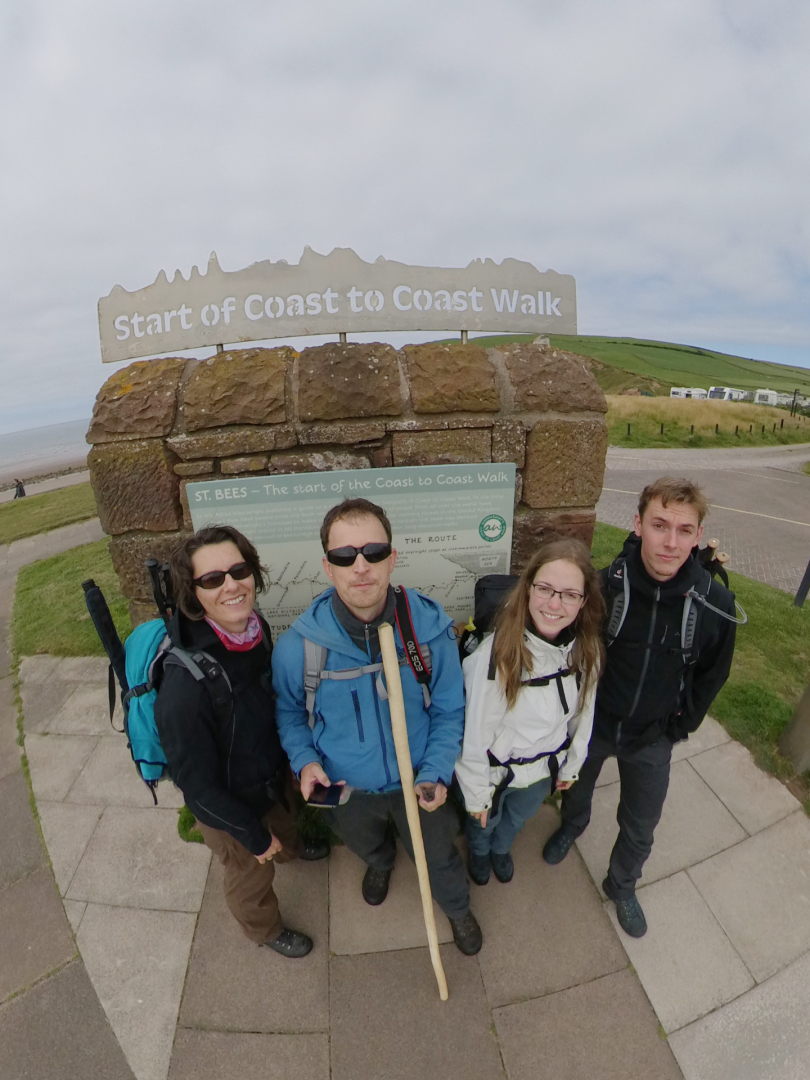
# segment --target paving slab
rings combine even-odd
[[[0,1007],[0,1076],[7,1080],[134,1080],[133,1074],[114,1035],[81,962],[75,960],[56,974]]]
[[[673,1034],[670,1043],[686,1080],[806,1080],[810,1058],[810,954],[806,954],[767,981],[710,1015]]]
[[[668,794],[650,858],[645,865],[641,882],[646,884],[677,872],[732,846],[748,835],[695,771],[688,759],[672,765]],[[619,796],[619,784],[614,784],[595,790],[592,819],[589,827],[576,842],[594,882],[601,885],[617,833],[616,812]]]
[[[575,852],[555,868],[542,861],[542,845],[557,826],[557,813],[545,805],[517,837],[514,847],[515,877],[506,885],[492,877],[485,887],[472,886],[472,905],[482,927],[485,942],[478,959],[490,1005],[501,1005],[531,997],[541,996],[625,968],[627,959],[603,911],[601,901],[580,857]]]
[[[184,843],[178,836],[176,810],[159,808],[139,809],[106,807],[87,846],[66,895],[67,899],[92,901],[96,903],[192,912],[199,911],[211,854],[204,845]]]
[[[427,943],[416,869],[399,843],[388,896],[383,904],[376,907],[369,906],[362,900],[361,885],[366,866],[359,858],[342,845],[335,845],[330,856],[329,881],[330,948],[333,953],[341,955],[420,947]],[[453,940],[448,920],[435,902],[433,906],[438,939],[441,943]]]
[[[705,751],[732,741],[726,730],[710,716],[706,716],[697,730],[686,739],[674,744],[672,754],[672,762],[690,758]]]
[[[49,869],[43,867],[0,891],[0,992],[0,1000],[32,984],[55,969],[65,964],[75,956],[76,948],[71,931]]]
[[[330,972],[332,1080],[357,1080],[362,1079],[411,1080],[415,1077],[462,1077],[466,1080],[502,1080],[504,1075],[477,958],[464,956],[453,946],[444,946],[440,950],[449,990],[449,1000],[441,1003],[427,948],[333,958]]]
[[[17,708],[12,680],[9,675],[0,679],[0,778],[19,771],[20,767],[20,749],[17,742]]]
[[[102,685],[106,691],[108,678],[109,660],[105,657],[59,657],[53,676],[55,680],[84,684],[91,683]]]
[[[26,686],[53,684],[55,674],[61,658],[51,655],[43,654],[32,657],[25,657],[21,658],[19,677],[24,690]],[[23,701],[25,706],[25,697]]]
[[[196,918],[193,914],[89,904],[76,937],[85,966],[99,999],[131,1068],[139,1080],[166,1080],[179,1007]]]
[[[99,736],[67,736],[51,734],[37,734],[26,731],[24,745],[29,764],[31,782],[36,801],[60,801],[64,799],[96,746]]]
[[[253,1032],[327,1032],[329,1025],[328,965],[329,961],[327,898],[328,859],[312,863],[295,861],[278,867],[274,884],[285,924],[312,936],[315,946],[307,957],[292,960],[258,946],[246,938],[226,907],[223,891],[223,873],[219,862],[213,859],[195,935],[180,1015],[182,1027]]]
[[[56,802],[38,802],[40,821],[60,895],[65,896],[78,866],[101,815],[101,808],[92,806],[78,806]]]
[[[810,949],[810,819],[800,810],[729,850],[721,853],[690,869],[689,875],[757,981],[761,982]]]
[[[87,903],[82,901],[67,901],[63,900],[63,905],[68,919],[71,925],[74,935],[77,933],[82,919],[87,907]]]
[[[754,979],[685,871],[640,889],[638,895],[651,930],[643,938],[633,939],[619,929],[613,902],[606,902],[605,907],[661,1024],[668,1033],[680,1028],[735,998],[755,985]]]
[[[26,717],[26,730],[42,733],[46,731],[57,734],[70,735],[92,734],[105,736],[110,730],[108,700],[106,686],[92,685],[77,685],[59,708],[54,711],[49,719],[35,716],[30,726]]]
[[[737,742],[729,742],[690,759],[694,768],[750,835],[771,825],[799,809],[801,804],[780,781],[762,771],[755,763],[749,751]]]
[[[97,737],[92,753],[87,758],[66,795],[67,801],[76,803],[150,808],[154,806],[151,793],[139,775],[131,756],[125,736],[114,734]],[[176,809],[184,805],[183,795],[173,783],[167,781],[160,784],[158,790],[158,803],[160,807]]]
[[[0,888],[35,870],[45,864],[46,858],[37,828],[29,804],[29,792],[23,773],[19,770],[0,779],[0,821],[3,827],[0,831]]]
[[[546,1077],[568,1080],[681,1080],[682,1074],[666,1041],[661,1034],[653,1011],[638,982],[630,970],[624,970],[561,992],[493,1010],[493,1016],[509,1080],[539,1080]]]
[[[260,1077],[265,1080],[330,1080],[329,1057],[329,1038],[328,1034],[257,1034],[203,1031],[178,1029],[168,1080],[220,1080],[231,1077]]]

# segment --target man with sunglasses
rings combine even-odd
[[[606,758],[616,756],[621,779],[617,818],[619,830],[602,887],[606,896],[615,903],[618,923],[629,936],[642,937],[647,931],[646,919],[636,895],[636,885],[650,852],[668,789],[672,745],[696,730],[729,674],[735,642],[735,604],[733,594],[713,579],[696,556],[708,503],[700,487],[688,480],[660,477],[641,492],[632,532],[617,559],[600,574],[608,612],[606,662],[597,693],[593,730],[586,761],[575,786],[562,794],[562,824],[543,848],[543,859],[553,865],[561,862],[589,822],[594,787]],[[692,644],[688,644],[688,610],[695,619]]]
[[[383,509],[365,499],[349,499],[330,509],[321,526],[324,571],[334,586],[320,595],[279,640],[274,654],[273,677],[279,733],[306,800],[318,786],[346,784],[353,790],[347,801],[326,812],[346,845],[366,863],[361,895],[373,907],[385,901],[395,857],[394,828],[413,859],[381,667],[378,627],[395,621],[395,597],[390,581],[396,562],[390,523]],[[463,864],[455,845],[457,817],[445,800],[462,739],[464,711],[463,680],[451,619],[436,602],[409,588],[407,594],[416,641],[429,655],[430,681],[426,691],[406,664],[402,669],[403,696],[427,861],[434,898],[450,920],[455,943],[466,956],[479,952],[482,942],[481,931],[469,907],[469,888]],[[310,717],[305,682],[305,641],[322,649],[323,660]]]

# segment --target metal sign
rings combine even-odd
[[[132,293],[117,285],[98,304],[102,361],[111,362],[193,348],[308,335],[417,330],[576,334],[576,298],[574,277],[549,270],[542,272],[527,262],[507,258],[499,264],[490,259],[477,259],[464,268],[419,267],[380,258],[368,264],[350,249],[337,249],[325,257],[306,247],[299,263],[262,261],[235,272],[223,271],[213,253],[204,275],[195,266],[187,279],[178,270],[170,281],[162,270],[154,283]]]

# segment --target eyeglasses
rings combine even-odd
[[[531,586],[538,598],[545,601],[551,600],[554,595],[558,595],[563,606],[572,607],[580,605],[584,601],[585,595],[575,590],[557,590],[545,583],[533,583]]]
[[[249,578],[253,573],[253,568],[245,561],[232,565],[229,569],[210,571],[192,580],[194,585],[206,590],[218,588],[224,584],[226,576],[230,576],[234,580],[239,581]]]
[[[391,543],[371,542],[359,547],[348,545],[332,549],[326,551],[326,559],[331,564],[342,567],[348,567],[354,564],[358,555],[362,555],[368,563],[378,563],[389,557],[392,552]]]

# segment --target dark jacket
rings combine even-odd
[[[625,620],[615,641],[608,642],[606,663],[597,694],[595,731],[627,748],[649,744],[664,734],[676,742],[696,730],[729,674],[734,649],[736,624],[694,600],[699,612],[694,644],[687,663],[680,640],[686,590],[705,581],[707,572],[692,554],[673,580],[658,583],[646,571],[641,561],[639,537],[629,536],[622,551],[630,586],[630,599]],[[734,595],[714,579],[707,594],[710,604],[734,616]],[[609,567],[599,572],[609,617],[616,593],[608,584]]]
[[[264,622],[265,642],[246,652],[227,651],[206,621],[193,621],[178,615],[170,628],[170,635],[183,646],[201,649],[221,663],[231,682],[233,693],[232,705],[218,715],[208,690],[183,667],[166,663],[154,713],[171,776],[195,817],[203,824],[226,831],[257,856],[268,849],[272,837],[260,820],[283,789],[283,776],[288,763],[280,744],[275,722],[270,675],[270,631]]]

